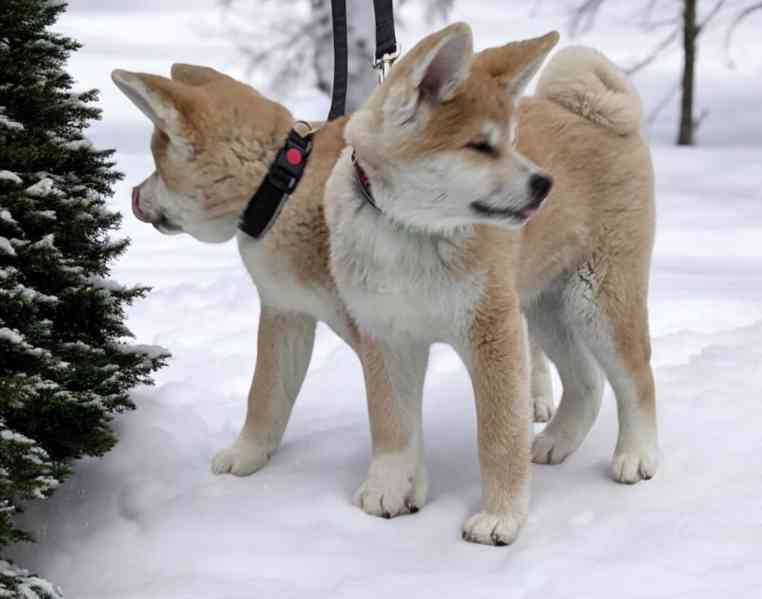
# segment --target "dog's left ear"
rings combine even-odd
[[[185,84],[193,86],[201,86],[224,79],[230,79],[229,77],[209,67],[195,65],[182,63],[174,63],[171,68],[171,76],[172,80],[179,81]]]
[[[385,84],[386,96],[384,102],[384,114],[396,124],[401,124],[411,119],[417,112],[422,101],[434,103],[443,103],[453,98],[458,88],[468,77],[473,56],[473,38],[471,28],[465,23],[456,23],[423,39],[396,64]]]
[[[495,78],[503,85],[510,95],[515,98],[521,95],[546,58],[548,54],[558,42],[560,37],[557,31],[552,31],[540,37],[510,43],[500,47],[486,49],[475,56],[474,66],[482,69]]]

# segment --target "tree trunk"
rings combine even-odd
[[[696,23],[696,0],[684,0],[683,31],[684,62],[682,80],[680,128],[677,143],[679,145],[694,145],[694,134],[695,130],[694,109],[695,68],[696,52],[696,43],[699,32],[699,28]]]

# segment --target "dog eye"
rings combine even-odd
[[[483,154],[493,156],[497,155],[497,150],[486,142],[484,141],[477,142],[472,142],[466,145],[467,148]]]

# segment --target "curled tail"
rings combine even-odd
[[[536,95],[554,101],[575,114],[609,129],[621,136],[627,136],[640,130],[642,117],[642,110],[640,98],[634,87],[619,69],[601,53],[590,48],[579,46],[572,46],[562,50],[555,55],[544,69],[537,86]]]

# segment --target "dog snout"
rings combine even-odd
[[[140,204],[140,186],[137,186],[132,189],[132,209],[134,214],[137,219],[143,222],[149,223],[152,221],[143,210]]]
[[[550,176],[537,174],[532,174],[528,183],[533,200],[539,205],[549,194],[553,184],[553,180]]]

